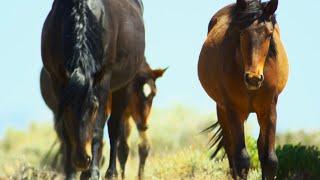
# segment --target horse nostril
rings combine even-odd
[[[249,73],[245,73],[244,79],[245,77],[245,81],[248,85],[255,86],[260,86],[261,84],[264,80],[264,75],[256,75]]]
[[[86,164],[90,164],[91,163],[91,159],[88,155],[86,158]]]

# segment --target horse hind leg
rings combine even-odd
[[[244,122],[248,115],[247,113],[240,113],[229,109],[225,109],[218,106],[217,108],[218,120],[222,128],[224,147],[227,154],[232,175],[233,179],[247,179],[247,176],[250,165],[250,158],[246,149],[245,143],[244,128]]]
[[[260,132],[258,142],[258,149],[260,162],[262,170],[262,179],[272,180],[275,179],[277,171],[278,164],[278,160],[275,151],[275,139],[276,123],[277,115],[276,111],[276,107],[277,106],[273,105],[272,106],[267,112],[263,112],[257,113],[260,127]]]
[[[125,168],[129,153],[129,149],[128,140],[129,137],[131,132],[131,128],[129,120],[130,119],[126,117],[122,120],[120,129],[121,129],[120,133],[120,138],[118,148],[118,159],[120,163],[121,171],[121,175],[123,180],[125,177]]]

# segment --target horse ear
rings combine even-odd
[[[164,69],[157,69],[152,71],[152,75],[155,80],[163,76],[163,75],[166,71],[168,68],[168,67]]]
[[[276,11],[278,7],[278,0],[270,0],[266,5],[264,8],[264,15],[267,17],[269,17],[273,15]]]

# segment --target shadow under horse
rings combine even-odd
[[[207,93],[216,103],[218,122],[207,129],[206,131],[217,130],[212,139],[212,147],[216,146],[216,150],[213,154],[212,159],[223,146],[227,155],[232,175],[234,179],[246,179],[250,165],[250,158],[247,152],[245,143],[244,124],[250,113],[256,113],[260,127],[260,133],[257,144],[262,171],[262,179],[274,179],[276,175],[278,162],[275,152],[275,139],[277,115],[276,108],[279,94],[283,91],[287,82],[289,68],[287,56],[283,45],[280,38],[280,30],[274,14],[278,6],[278,0],[272,0],[268,2],[262,2],[259,0],[237,0],[236,4],[229,5],[219,11],[214,15],[209,24],[209,32],[201,51],[198,66],[198,75],[201,83],[204,89]]]
[[[53,112],[55,121],[55,128],[58,136],[63,145],[66,158],[64,169],[67,179],[76,179],[76,171],[82,171],[81,179],[100,179],[99,166],[102,152],[104,127],[108,116],[107,107],[109,94],[127,85],[136,75],[144,61],[145,43],[145,32],[143,18],[143,9],[141,1],[137,0],[55,0],[51,10],[44,24],[42,35],[42,59],[44,67],[42,72],[47,75],[47,80],[41,83],[41,87],[44,100]],[[106,174],[107,179],[116,173],[111,164]],[[111,150],[117,149],[116,141],[111,141]],[[115,136],[112,130],[110,136]]]

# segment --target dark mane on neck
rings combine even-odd
[[[68,82],[61,92],[60,97],[59,111],[57,117],[59,119],[66,106],[70,105],[74,111],[81,112],[83,101],[93,93],[93,83],[96,73],[100,71],[102,67],[103,57],[103,50],[102,33],[103,29],[101,21],[96,18],[87,5],[87,0],[60,0],[63,16],[63,39],[64,67],[67,72],[68,72],[69,76]]]
[[[86,77],[92,77],[95,73],[101,69],[102,63],[103,52],[102,39],[102,28],[101,24],[97,18],[93,14],[89,8],[87,4],[87,0],[65,0],[61,2],[64,3],[65,8],[64,17],[64,35],[63,39],[64,45],[64,52],[65,56],[64,65],[66,69],[70,74],[77,68],[81,68]]]

